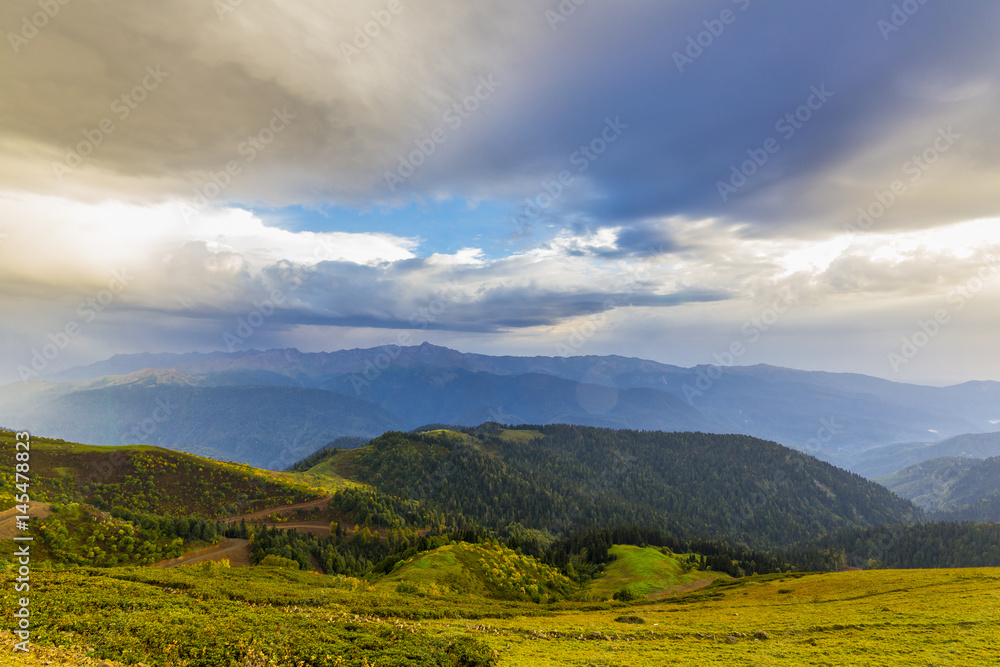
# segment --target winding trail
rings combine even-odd
[[[245,539],[233,538],[225,538],[216,545],[186,553],[179,557],[154,563],[151,567],[171,568],[184,565],[190,565],[201,562],[208,561],[217,562],[228,558],[231,566],[236,567],[251,566],[249,541]]]
[[[233,516],[220,519],[223,522],[237,522],[243,519],[250,521],[254,519],[266,518],[270,514],[282,513],[299,509],[310,509],[327,505],[333,496],[328,494],[319,499],[290,505],[283,505],[256,511],[251,513]]]

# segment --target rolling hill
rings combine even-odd
[[[207,518],[221,518],[261,509],[321,498],[322,491],[297,481],[294,476],[271,473],[243,464],[231,464],[152,446],[100,447],[32,436],[30,450],[31,498],[36,501],[51,503],[79,502],[104,509],[114,508],[165,515],[192,515]],[[0,432],[0,510],[14,507],[14,466],[15,434],[8,431]]]
[[[668,593],[695,590],[710,584],[720,578],[729,578],[724,573],[709,570],[701,571],[695,568],[686,555],[673,554],[666,548],[659,549],[632,545],[614,545],[608,552],[614,559],[587,588],[592,597],[607,600],[623,589],[627,589],[638,598],[651,596],[660,597]]]
[[[785,546],[806,534],[841,545],[848,555],[867,556],[870,567],[1000,562],[995,524],[884,524],[913,517],[914,507],[867,480],[776,444],[740,435],[622,431],[568,425],[508,428],[487,424],[474,429],[387,433],[360,447],[328,449],[311,456],[292,472],[275,473],[150,446],[97,447],[35,437],[31,445],[32,496],[50,508],[32,518],[32,629],[45,660],[104,658],[155,665],[286,664],[384,663],[433,665],[576,664],[606,650],[611,664],[654,664],[667,652],[699,663],[781,657],[808,660],[822,643],[825,658],[850,661],[892,639],[908,657],[921,650],[927,659],[960,646],[972,664],[989,664],[988,603],[996,585],[992,570],[882,571],[807,574],[808,561],[788,561],[778,552],[749,552],[736,545],[673,536],[721,536],[732,541]],[[328,502],[336,527],[327,537],[275,527],[230,525],[212,520],[234,511],[247,516],[305,504],[322,514]],[[248,560],[197,563],[224,535]],[[0,578],[12,586],[16,571],[12,540],[0,541]],[[913,616],[913,593],[936,600],[936,611]],[[300,481],[327,478],[338,488],[330,499]],[[0,431],[0,457],[13,463],[14,434]],[[265,654],[259,634],[277,625],[283,630]],[[933,632],[914,641],[913,624],[963,638],[942,640]],[[0,488],[5,506],[14,505],[13,487]],[[641,526],[595,527],[634,520]],[[184,550],[203,548],[186,559],[176,560]],[[178,567],[141,567],[166,560]],[[838,622],[815,624],[833,612]],[[12,478],[10,465],[3,465],[2,480]]]
[[[492,598],[535,601],[563,599],[580,588],[558,570],[531,557],[519,554],[499,544],[471,544],[460,542],[423,552],[397,564],[390,574],[380,580],[377,587],[421,597],[440,596],[447,594],[474,594]]]
[[[315,466],[365,484],[382,493],[420,501],[422,507],[465,517],[499,528],[516,522],[528,528],[557,534],[598,525],[631,524],[659,528],[678,534],[743,541],[752,546],[776,546],[806,540],[836,529],[918,519],[920,510],[873,482],[777,444],[739,435],[647,432],[555,425],[510,430],[493,424],[461,433],[439,429],[422,434],[387,433],[361,448],[328,450]]]
[[[874,478],[887,475],[914,464],[938,458],[953,457],[972,459],[983,459],[1000,456],[1000,432],[958,435],[938,442],[902,443],[868,450],[854,460],[851,469],[868,478]]]
[[[900,496],[908,499],[938,518],[990,522],[1000,522],[1000,456],[983,460],[967,458],[945,457],[930,460],[906,467],[900,471],[875,479]]]

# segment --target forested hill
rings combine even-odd
[[[936,518],[946,520],[968,520],[986,522],[1000,521],[1000,456],[982,460],[974,458],[952,457],[937,458],[907,467],[895,473],[878,478],[879,482],[902,497],[907,498]]]
[[[737,541],[756,548],[768,548],[808,540],[838,529],[921,519],[920,509],[873,482],[772,442],[746,436],[619,430],[563,425],[505,428],[489,424],[462,432],[442,429],[418,433],[388,432],[360,449],[327,451],[315,464],[388,494],[419,500],[428,509],[497,528],[516,522],[528,528],[559,534],[600,526],[629,524],[666,530],[674,534]]]

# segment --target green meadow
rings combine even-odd
[[[785,574],[718,580],[705,588],[627,603],[562,600],[552,604],[488,597],[489,589],[459,591],[448,584],[468,578],[460,551],[474,545],[454,545],[405,565],[381,582],[266,567],[234,568],[213,564],[174,568],[42,568],[32,574],[33,641],[54,649],[46,654],[82,655],[123,664],[194,667],[375,665],[389,667],[400,665],[599,665],[604,666],[673,665],[994,665],[1000,648],[1000,571],[992,569],[846,571],[841,573]],[[12,570],[0,575],[4,606],[13,604]],[[13,665],[47,664],[28,655]]]
[[[712,583],[715,579],[726,575],[711,571],[699,571],[688,560],[688,555],[677,555],[670,553],[668,549],[645,548],[628,545],[614,545],[609,552],[616,559],[606,567],[603,575],[596,579],[588,589],[592,595],[611,598],[613,594],[624,588],[628,589],[638,596],[650,596],[687,586],[701,587]]]

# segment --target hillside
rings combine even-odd
[[[938,458],[955,457],[970,459],[983,459],[1000,456],[1000,432],[965,434],[957,436],[938,442],[903,443],[871,449],[859,455],[852,463],[851,469],[868,478],[875,478],[899,471],[908,466]]]
[[[591,526],[628,524],[665,529],[676,534],[739,540],[753,546],[775,546],[806,540],[839,528],[902,521],[919,515],[917,508],[874,483],[776,444],[744,436],[625,431],[558,425],[512,430],[488,425],[468,432],[434,431],[422,434],[387,433],[361,448],[329,451],[318,465],[390,495],[418,500],[423,507],[500,527],[516,522],[528,528],[558,534]]]
[[[944,570],[886,570],[816,574],[778,574],[735,580],[688,593],[631,603],[562,602],[541,606],[529,601],[498,601],[467,594],[417,595],[374,587],[364,580],[273,568],[85,568],[33,571],[33,638],[43,659],[85,665],[84,652],[97,664],[104,659],[151,666],[228,667],[273,664],[318,667],[384,665],[419,667],[489,667],[688,664],[692,665],[875,664],[881,665],[954,664],[981,667],[995,664],[998,572],[995,568]],[[11,602],[15,571],[0,571],[5,605]],[[33,667],[41,662],[12,662]]]
[[[98,447],[50,439],[33,437],[30,450],[31,498],[43,502],[83,502],[103,509],[116,508],[157,514],[192,515],[207,518],[218,518],[319,498],[322,493],[301,483],[241,464],[224,463],[175,451],[149,446]],[[14,506],[13,472],[15,436],[10,431],[0,431],[0,510]]]
[[[963,519],[981,521],[1000,521],[1000,513],[996,512],[1000,498],[1000,456],[983,460],[945,456],[907,467],[895,473],[875,479],[902,497],[912,500],[916,505],[941,518],[950,518],[950,513],[958,512],[962,514]]]
[[[471,544],[460,542],[421,553],[398,563],[388,575],[379,580],[376,589],[387,589],[419,597],[438,597],[449,594],[471,594],[493,598],[540,602],[561,600],[577,590],[578,586],[557,569],[528,556],[523,556],[499,544]]]
[[[603,573],[588,585],[587,591],[592,599],[610,599],[625,588],[638,598],[651,596],[660,597],[673,592],[684,592],[705,587],[720,578],[729,579],[724,573],[708,570],[699,570],[690,555],[678,555],[665,548],[660,549],[630,545],[615,545],[609,551],[609,555],[615,559],[604,569]]]
[[[989,618],[982,613],[996,582],[984,571],[881,571],[812,575],[803,572],[868,557],[867,567],[993,564],[1000,562],[995,525],[918,524],[904,528],[882,523],[906,519],[915,509],[874,483],[778,445],[743,436],[621,431],[574,426],[502,427],[488,423],[476,429],[384,434],[361,448],[324,450],[293,472],[273,473],[149,446],[95,447],[33,437],[31,450],[32,496],[47,505],[32,522],[33,639],[53,659],[85,645],[88,656],[161,667],[181,663],[196,667],[255,664],[352,665],[466,665],[579,664],[607,651],[610,664],[655,664],[665,653],[700,664],[810,656],[824,642],[824,660],[850,661],[889,638],[911,642],[914,624],[964,636],[959,648],[969,665],[984,664]],[[697,538],[718,536],[759,545],[787,547],[806,533],[817,537],[818,550],[785,549],[764,553]],[[293,520],[295,506],[329,531],[283,530],[276,507]],[[0,580],[14,576],[13,541],[0,541]],[[914,614],[911,589],[942,602],[939,611]],[[298,479],[325,479],[336,489],[330,499]],[[922,638],[905,651],[936,655],[936,638]],[[0,433],[4,459],[13,461],[13,433]],[[211,520],[233,511],[245,516],[248,526]],[[815,618],[818,601],[839,623],[818,623]],[[265,646],[259,634],[278,625],[283,631]],[[644,527],[594,528],[624,521]]]

